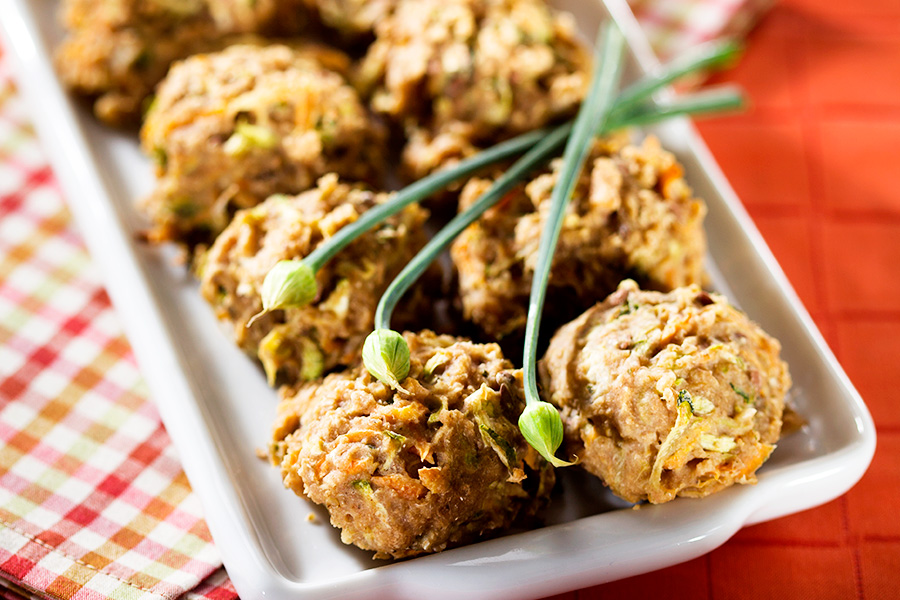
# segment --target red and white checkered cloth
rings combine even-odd
[[[742,38],[765,12],[774,4],[775,0],[630,0],[630,4],[657,55],[663,60],[670,58],[698,44],[722,37]]]
[[[55,598],[176,598],[195,587],[222,566],[196,500],[154,407],[149,401],[128,345],[68,213],[12,83],[7,62],[0,58],[0,443],[0,575],[24,589]]]
[[[237,597],[213,545],[199,506],[148,395],[113,310],[68,214],[59,189],[41,151],[0,48],[0,595],[84,600],[206,598],[212,600],[232,600]],[[722,33],[740,33],[767,2],[736,0],[645,0],[634,2],[657,50],[664,56]]]

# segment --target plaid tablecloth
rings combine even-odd
[[[39,147],[21,99],[16,94],[7,60],[0,57],[0,443],[0,574],[22,588],[57,598],[177,598],[188,590],[211,591],[197,586],[222,566],[198,504],[143,383],[113,310],[65,207],[61,194]]]
[[[709,123],[702,129],[802,296],[873,407],[887,453],[881,451],[863,483],[845,497],[820,509],[744,530],[729,544],[706,557],[652,574],[563,596],[570,599],[612,596],[657,597],[662,585],[672,598],[803,598],[890,597],[892,576],[900,566],[900,524],[890,505],[868,499],[900,485],[900,476],[885,461],[900,454],[900,422],[886,397],[887,375],[868,359],[868,348],[888,341],[887,354],[900,359],[900,303],[900,284],[856,267],[863,258],[888,272],[900,262],[900,206],[876,132],[900,128],[892,119],[900,108],[900,82],[895,74],[900,63],[900,11],[895,0],[868,0],[839,7],[806,0],[785,0],[752,40],[746,60],[731,77],[747,87],[758,106],[750,116]],[[221,566],[198,505],[144,387],[114,313],[70,219],[59,190],[33,134],[25,106],[16,93],[8,63],[0,53],[0,581],[2,593],[53,598],[207,598],[225,600],[237,597]],[[730,0],[642,0],[635,7],[663,56],[721,32],[742,33],[767,3]],[[857,60],[876,59],[882,78],[861,78],[856,62],[835,52],[835,46]],[[854,238],[848,252],[834,250],[828,240]],[[868,176],[860,194],[853,184],[857,168]],[[748,155],[763,164],[758,168],[747,162]],[[875,103],[875,117],[865,111]]]

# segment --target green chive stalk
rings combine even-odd
[[[619,96],[615,107],[610,111],[611,115],[625,107],[632,105],[648,97],[663,87],[678,80],[702,70],[710,70],[721,69],[735,62],[741,51],[741,46],[732,40],[720,41],[707,42],[687,51],[665,64],[660,66],[656,73],[647,76],[623,90]]]
[[[591,147],[595,132],[604,127],[612,107],[621,72],[624,38],[620,30],[611,22],[603,30],[602,54],[595,69],[588,97],[578,114],[572,134],[567,143],[559,176],[551,196],[550,212],[541,237],[537,262],[533,278],[526,324],[524,355],[523,364],[526,407],[519,419],[519,427],[527,441],[550,463],[558,467],[573,464],[555,457],[555,453],[563,439],[563,426],[557,409],[539,398],[536,378],[537,344],[541,318],[554,254],[561,230],[565,211]]]
[[[606,128],[610,130],[621,128],[617,123],[622,122],[629,126],[639,126],[651,124],[681,115],[692,115],[707,116],[717,113],[739,109],[746,105],[746,98],[739,87],[730,85],[721,85],[694,93],[684,95],[670,101],[658,102],[650,102],[638,105],[633,108],[610,116],[608,122],[613,124]]]
[[[248,322],[248,326],[261,316],[272,310],[303,306],[313,301],[318,293],[315,275],[329,260],[358,237],[411,204],[422,200],[442,190],[452,183],[486,167],[524,152],[556,130],[548,128],[529,132],[500,143],[461,161],[452,167],[432,173],[397,192],[390,200],[367,211],[353,223],[341,229],[302,260],[282,260],[267,273],[261,292],[263,309]]]
[[[452,242],[464,229],[473,223],[486,211],[502,199],[511,188],[534,169],[547,161],[565,143],[571,128],[558,128],[552,132],[499,177],[484,194],[463,212],[455,217],[431,239],[394,279],[381,297],[375,316],[375,331],[389,331],[392,314],[400,300],[431,264]],[[621,114],[621,121],[609,119],[597,134],[602,135],[615,130],[638,125],[645,125],[680,115],[705,114],[738,108],[743,104],[743,97],[739,90],[724,87],[720,90],[711,90],[685,96],[677,101],[659,104],[651,103]],[[396,372],[392,379],[403,379]]]
[[[393,311],[401,298],[441,252],[456,238],[459,233],[480,217],[483,212],[495,204],[523,177],[550,158],[569,135],[569,128],[560,126],[530,150],[499,178],[473,205],[455,217],[431,239],[427,245],[413,258],[391,283],[381,298],[375,314],[375,330],[367,337],[363,349],[363,361],[366,368],[374,377],[396,389],[400,389],[400,383],[409,373],[409,348],[399,333],[390,329],[390,322]]]
[[[322,266],[357,237],[414,202],[419,201],[439,191],[448,185],[485,167],[524,152],[542,140],[571,132],[575,123],[571,122],[552,129],[544,129],[530,132],[494,146],[462,161],[453,167],[432,174],[399,191],[391,200],[366,212],[354,223],[340,230],[304,259],[280,261],[267,275],[261,292],[263,308],[248,324],[271,310],[303,306],[313,301],[317,294],[315,275]],[[702,69],[711,69],[730,63],[739,52],[739,47],[732,42],[710,42],[664,65],[657,73],[645,76],[624,90],[617,98],[610,115],[610,121],[638,125],[656,121],[655,110],[647,110],[646,106],[636,106],[661,88],[680,78]],[[673,101],[668,116],[693,112]],[[740,104],[730,100],[717,109],[713,106],[705,110],[721,110]],[[637,115],[642,115],[643,120],[637,120]]]

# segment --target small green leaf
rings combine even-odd
[[[248,321],[248,327],[259,317],[273,310],[280,309],[301,307],[309,304],[316,298],[318,291],[314,270],[302,260],[281,260],[266,275],[261,290],[261,298],[263,306],[263,310]]]
[[[563,467],[572,465],[575,463],[562,460],[553,455],[562,442],[563,436],[563,425],[559,414],[556,408],[547,402],[537,402],[528,404],[519,419],[518,424],[521,431],[527,442],[533,447],[549,462],[556,467]]]
[[[377,329],[367,336],[362,353],[363,361],[366,368],[375,378],[395,389],[400,389],[400,382],[407,377],[410,369],[410,351],[407,343],[399,333],[389,329]]]

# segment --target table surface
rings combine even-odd
[[[900,485],[900,470],[889,467],[900,459],[900,411],[894,410],[889,378],[900,357],[900,198],[891,176],[900,139],[900,3],[896,0],[856,0],[850,3],[818,0],[782,0],[750,36],[746,55],[734,70],[716,77],[716,82],[734,81],[745,87],[754,103],[749,113],[700,123],[701,132],[830,345],[869,406],[878,428],[878,446],[872,466],[857,486],[841,498],[813,510],[744,529],[722,547],[701,558],[657,572],[558,596],[568,600],[608,597],[657,598],[663,589],[667,598],[715,599],[764,598],[900,598],[900,515],[891,502]]]
[[[746,55],[736,69],[715,79],[739,83],[748,91],[754,105],[747,114],[700,123],[700,131],[823,334],[873,414],[878,433],[878,447],[870,470],[848,494],[819,508],[744,529],[722,547],[703,557],[662,571],[560,596],[566,600],[608,597],[657,598],[662,588],[667,598],[715,599],[900,598],[900,516],[894,503],[900,482],[900,416],[890,380],[900,363],[900,192],[892,176],[900,143],[900,3],[896,0],[855,0],[851,2],[812,0],[782,0],[749,36]]]

